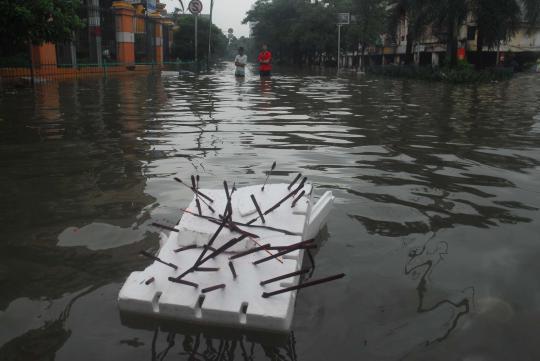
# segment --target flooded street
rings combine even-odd
[[[468,86],[373,77],[277,71],[272,80],[262,81],[253,75],[241,82],[234,79],[232,63],[212,73],[195,77],[174,72],[53,82],[35,86],[3,86],[0,95],[0,226],[0,360],[356,360],[540,360],[540,302],[540,76],[533,74],[521,74],[509,82]],[[317,251],[315,276],[346,272],[345,280],[299,292],[291,335],[278,342],[267,336],[235,338],[218,332],[157,328],[148,323],[141,325],[121,320],[116,303],[118,291],[130,272],[145,268],[150,262],[138,255],[139,250],[159,248],[159,230],[151,226],[152,222],[174,224],[193,195],[172,179],[200,173],[202,187],[220,187],[224,178],[241,186],[262,182],[274,159],[278,167],[270,182],[288,182],[300,171],[316,185],[316,195],[332,189],[337,201]]]

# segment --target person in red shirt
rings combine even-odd
[[[272,59],[272,55],[270,51],[268,51],[267,45],[263,43],[262,50],[258,57],[259,65],[260,63],[259,69],[261,78],[262,77],[270,77],[271,75],[272,66],[271,63]]]

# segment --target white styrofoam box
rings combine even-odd
[[[263,213],[292,191],[287,190],[287,184],[268,184],[263,192],[260,185],[239,188],[232,196],[231,205],[235,222],[247,223],[258,216],[250,196],[254,195]],[[294,197],[290,198],[274,211],[264,216],[265,224],[260,219],[252,224],[256,225],[263,225],[283,229],[302,236],[306,225],[306,214],[309,201],[306,195],[299,200],[294,208],[291,207]],[[186,230],[201,233],[213,234],[219,228],[219,224],[211,222],[205,219],[185,212],[176,228],[182,232]],[[202,215],[217,218],[224,214],[227,201],[224,189],[212,190],[201,188],[201,192],[214,200],[210,205],[215,210],[215,214],[200,200]],[[224,227],[214,242],[213,247],[218,248],[239,234]],[[273,232],[262,228],[240,226],[240,228],[264,238]],[[252,240],[247,239],[230,250],[239,251],[258,246]],[[192,213],[198,213],[195,197],[187,208]],[[195,240],[196,244],[201,245],[208,243],[208,238],[200,237]],[[311,191],[311,185],[307,184],[302,188],[308,195]],[[180,242],[185,245],[190,244],[194,240],[188,239],[186,244],[180,236]],[[298,190],[298,196],[302,190]]]
[[[330,191],[327,191],[318,201],[312,208],[308,218],[308,223],[305,229],[304,234],[304,239],[311,239],[315,237],[326,223],[326,221],[330,212],[333,207],[334,200],[335,198]]]
[[[288,330],[294,309],[290,306],[295,293],[291,292],[267,298],[261,298],[263,292],[279,289],[283,285],[290,285],[298,280],[298,276],[263,286],[259,285],[262,281],[299,270],[303,255],[302,251],[296,251],[281,259],[280,263],[276,258],[254,266],[253,262],[269,255],[264,250],[233,260],[234,266],[238,277],[234,278],[228,264],[230,255],[223,254],[204,264],[203,267],[217,267],[220,271],[212,272],[191,272],[182,279],[200,285],[196,288],[187,285],[170,282],[168,277],[176,277],[192,266],[200,254],[201,249],[191,249],[166,257],[162,248],[160,255],[163,260],[178,265],[178,271],[157,261],[142,272],[133,272],[126,282],[119,295],[119,305],[122,310],[150,315],[156,314],[162,317],[191,321],[261,329]],[[225,289],[216,290],[205,294],[202,307],[198,307],[202,289],[218,284],[226,284]],[[289,240],[295,243],[300,241],[300,237],[294,237]],[[154,277],[152,284],[146,285],[145,281]],[[247,306],[246,313],[242,312],[243,306]],[[276,240],[284,241],[284,237]]]
[[[158,255],[161,260],[176,265],[176,269],[155,261],[142,272],[133,272],[126,281],[119,294],[119,308],[124,311],[165,318],[202,323],[277,331],[289,331],[293,316],[296,291],[289,292],[266,298],[261,297],[263,293],[298,284],[299,275],[262,286],[262,281],[293,272],[301,269],[304,251],[296,250],[280,258],[254,265],[253,262],[278,251],[260,251],[232,260],[238,277],[234,278],[228,264],[231,256],[247,249],[269,243],[273,246],[284,247],[307,239],[305,235],[313,232],[324,224],[333,200],[332,195],[324,194],[315,207],[311,206],[312,194],[310,185],[305,185],[306,194],[292,207],[293,197],[265,217],[267,226],[283,229],[296,234],[290,235],[274,230],[255,227],[241,227],[247,231],[259,235],[257,239],[246,238],[244,243],[228,250],[205,263],[200,267],[216,267],[218,271],[207,272],[199,271],[188,273],[183,280],[199,284],[197,288],[169,281],[169,277],[177,277],[192,267],[202,252],[203,246],[219,226],[207,220],[185,213],[176,228],[179,232],[172,232],[162,243]],[[264,193],[260,185],[238,189],[232,197],[233,221],[245,223],[257,216],[258,212],[252,213],[250,195],[254,194],[263,212],[275,204],[289,193],[286,184],[266,185]],[[224,190],[201,190],[215,200],[212,205],[217,213],[212,215],[208,208],[202,204],[203,214],[215,217],[224,211],[226,200]],[[224,229],[213,245],[216,249],[234,237],[238,237],[239,233]],[[224,283],[226,287],[203,294],[202,289]],[[175,249],[192,245],[199,247],[175,253]],[[191,201],[190,210],[196,210],[195,201]],[[153,278],[153,282],[147,285],[146,281]],[[255,224],[263,225],[259,219]],[[213,252],[207,251],[206,256]]]

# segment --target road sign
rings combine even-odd
[[[339,13],[337,14],[338,18],[337,21],[338,25],[348,25],[350,22],[350,13]]]
[[[148,12],[152,12],[156,10],[156,0],[147,0],[147,8],[146,8]]]
[[[337,15],[338,37],[338,41],[337,62],[337,67],[338,75],[340,70],[341,52],[341,26],[350,24],[350,13],[338,13]]]
[[[201,1],[199,0],[191,0],[191,1],[188,6],[188,10],[193,14],[196,15],[200,14],[203,8],[203,5]]]

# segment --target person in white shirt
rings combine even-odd
[[[245,77],[245,67],[247,63],[247,55],[244,54],[244,48],[240,46],[238,50],[238,54],[235,58],[235,64],[236,68],[235,75],[237,77]]]

